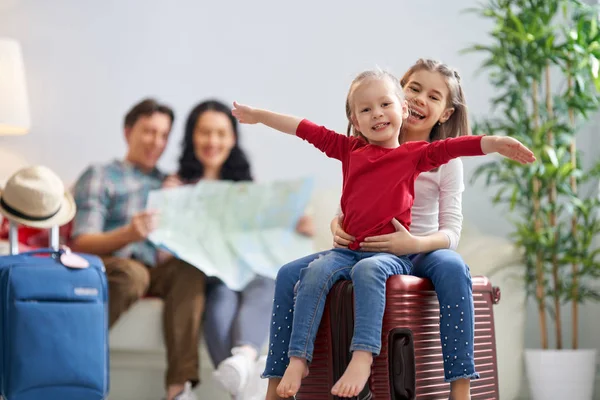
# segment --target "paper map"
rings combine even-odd
[[[288,262],[312,253],[313,244],[311,239],[296,233],[295,228],[299,219],[304,213],[311,196],[313,179],[303,179],[265,183],[219,181],[201,181],[197,184],[175,188],[150,191],[147,208],[159,211],[159,226],[148,238],[153,244],[170,252],[199,269],[209,276],[217,276],[232,290],[241,290],[257,275],[275,278],[279,268]]]

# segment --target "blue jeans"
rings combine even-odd
[[[428,253],[411,256],[413,264],[412,275],[430,279],[434,283],[440,306],[454,305],[458,304],[463,308],[454,314],[462,324],[461,329],[451,332],[452,324],[442,316],[440,323],[440,331],[442,339],[447,345],[442,347],[444,360],[457,360],[444,362],[451,367],[445,369],[445,378],[447,382],[462,378],[478,378],[479,374],[475,373],[473,351],[474,329],[474,310],[472,296],[472,286],[469,269],[457,252],[444,249]],[[276,281],[272,317],[270,328],[270,343],[266,366],[262,378],[281,378],[289,362],[288,353],[291,330],[276,329],[294,318],[294,287],[299,280],[301,271],[313,261],[326,252],[320,252],[297,260],[287,264],[279,270]],[[448,340],[461,346],[449,347]]]
[[[390,275],[409,274],[411,265],[407,258],[384,253],[357,252],[345,249],[335,249],[311,255],[284,265],[278,272],[275,288],[270,338],[270,346],[265,370],[262,375],[263,378],[278,377],[282,376],[289,362],[289,356],[304,357],[310,362],[314,348],[314,342],[324,309],[327,294],[333,285],[340,279],[353,279],[355,299],[362,299],[355,302],[355,330],[351,346],[351,350],[365,350],[378,354],[380,349],[382,319],[385,307],[385,284]],[[294,298],[294,287],[298,282],[298,296]]]
[[[289,363],[288,351],[294,312],[295,287],[300,278],[300,273],[302,269],[307,268],[309,264],[320,256],[328,252],[324,252],[316,253],[291,262],[281,267],[277,274],[275,282],[275,287],[272,310],[269,339],[269,351],[267,357],[266,366],[264,371],[261,375],[262,378],[281,378],[283,375]],[[283,329],[277,329],[282,327],[286,327]]]
[[[474,350],[474,306],[472,292],[472,283],[469,268],[457,252],[446,249],[442,249],[433,252],[409,256],[413,264],[412,274],[419,277],[430,279],[434,286],[440,306],[440,333],[444,363],[445,380],[449,382],[463,378],[476,379],[480,376],[475,370],[473,348]]]
[[[231,356],[231,348],[238,346],[249,345],[255,348],[259,352],[267,338],[266,331],[269,321],[269,311],[271,307],[274,287],[274,279],[258,276],[240,292],[234,291],[217,278],[211,277],[207,279],[206,288],[206,304],[203,318],[204,334],[205,340],[210,357],[216,368],[222,361]]]
[[[288,356],[301,357],[311,362],[314,349],[314,343],[324,310],[327,295],[334,284],[341,279],[351,279],[354,287],[355,318],[353,339],[350,347],[350,351],[361,350],[378,355],[381,347],[381,333],[386,295],[385,291],[387,279],[391,276],[401,274],[409,274],[412,265],[407,257],[400,257],[387,253],[362,252],[345,249],[333,249],[310,263],[308,267],[301,270],[295,305]],[[288,324],[283,325],[284,330],[290,329]]]

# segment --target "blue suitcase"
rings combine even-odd
[[[52,229],[51,248],[20,254],[16,242],[16,225],[11,224],[11,255],[0,257],[0,387],[3,400],[100,400],[107,397],[109,388],[107,283],[103,263],[98,257],[80,254],[90,265],[86,268],[67,268],[61,261],[61,256],[68,253],[68,249],[58,247],[58,229]]]

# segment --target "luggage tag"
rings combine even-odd
[[[69,268],[76,269],[83,269],[89,267],[89,262],[82,257],[74,253],[66,246],[61,246],[60,250],[61,248],[59,259],[61,263],[65,266]]]

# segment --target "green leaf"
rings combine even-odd
[[[512,193],[510,201],[510,210],[513,211],[514,211],[516,203],[517,203],[518,196],[520,192],[519,187],[517,187],[515,186]]]
[[[596,90],[600,92],[600,62],[596,56],[592,55],[590,57],[590,64],[592,79],[593,79]]]
[[[545,153],[548,157],[551,163],[554,167],[558,167],[558,160],[555,149],[549,146],[544,146],[544,151]]]
[[[566,163],[562,165],[561,165],[558,171],[558,175],[560,178],[564,178],[570,176],[570,174],[573,170],[574,169],[572,165],[570,163]]]
[[[551,52],[551,50],[554,46],[555,35],[549,35],[547,39],[546,38],[545,47],[546,51]]]
[[[584,92],[586,87],[585,79],[580,75],[579,74],[575,76],[576,88],[582,92]]]
[[[578,39],[578,32],[573,30],[569,32],[569,36],[573,41],[577,41]]]
[[[585,205],[582,200],[576,197],[572,197],[574,198],[571,198],[571,201],[574,206],[581,210],[585,210],[586,209]]]
[[[598,32],[598,19],[592,16],[591,20],[590,21],[590,25],[589,36],[593,38],[597,36]]]
[[[484,51],[490,53],[494,53],[494,49],[493,48],[489,46],[479,45],[473,45],[471,46],[466,48],[459,51],[459,54],[465,54]]]
[[[508,16],[515,26],[518,32],[521,36],[521,37],[525,37],[527,33],[524,27],[522,21],[509,9],[507,10]]]
[[[590,61],[592,77],[595,79],[598,79],[600,67],[600,61],[593,55],[590,56]]]

